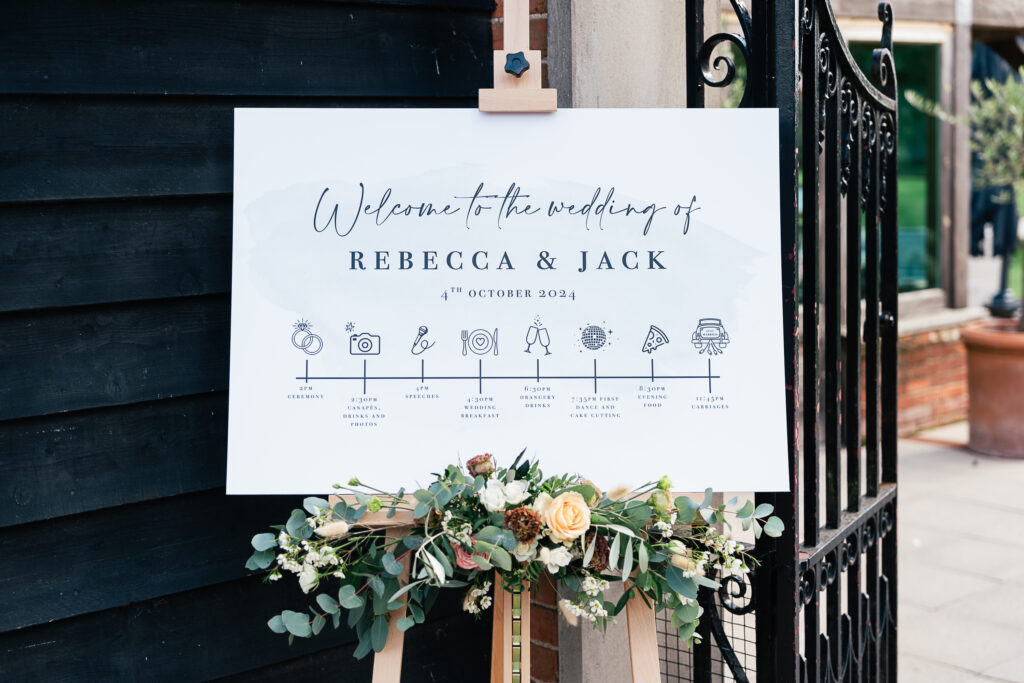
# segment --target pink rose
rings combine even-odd
[[[483,454],[472,458],[465,464],[470,475],[474,476],[491,474],[495,470],[495,466],[493,462],[493,456],[490,454]]]

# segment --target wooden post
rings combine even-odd
[[[494,589],[492,638],[491,683],[530,683],[530,623],[531,611],[529,587],[525,587],[521,592],[513,593],[506,591],[501,583],[500,577],[496,575]]]
[[[504,50],[494,50],[494,88],[479,90],[479,110],[485,112],[551,112],[557,110],[557,89],[542,88],[542,60],[540,50],[529,50],[530,29],[529,24],[529,0],[504,0],[503,36]],[[522,52],[530,67],[517,76],[505,70],[508,55]]]
[[[408,597],[403,595],[400,599],[404,606],[392,612],[390,617],[387,643],[381,652],[375,654],[372,675],[372,683],[400,683],[404,645],[404,632],[397,629],[397,621],[406,615],[405,603]],[[361,526],[386,529],[386,537],[394,539],[401,538],[415,523],[411,512],[407,510],[400,510],[391,518],[386,517],[388,512],[368,513],[354,526]],[[401,560],[403,571],[399,578],[400,581],[408,581],[410,566],[408,555]],[[332,507],[341,499],[350,504],[356,503],[353,495],[340,496],[332,495],[328,501]],[[411,503],[415,504],[415,499],[407,498]]]
[[[402,660],[404,645],[404,632],[400,631],[397,626],[398,620],[405,617],[407,609],[405,605],[408,594],[399,598],[404,606],[390,613],[387,643],[382,651],[375,654],[372,677],[372,683],[399,683],[401,678]],[[405,529],[397,526],[392,526],[387,529],[386,534],[389,539],[399,539],[405,535]],[[408,581],[409,573],[409,557],[405,556],[401,561],[403,572],[399,577],[399,581]]]

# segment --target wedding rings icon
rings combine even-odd
[[[310,329],[313,326],[307,321],[301,320],[294,324],[295,329],[291,337],[291,341],[294,346],[309,355],[316,355],[322,350],[323,346],[322,338],[318,335],[311,332]]]

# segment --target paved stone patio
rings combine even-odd
[[[1024,681],[1024,461],[981,456],[966,449],[967,423],[931,430],[899,443],[899,673],[901,682]]]

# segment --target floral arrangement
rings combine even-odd
[[[329,621],[338,629],[344,610],[359,639],[356,658],[384,648],[391,618],[401,632],[423,622],[441,588],[465,589],[464,611],[478,616],[491,606],[496,574],[505,590],[520,591],[549,574],[564,596],[559,605],[563,617],[574,626],[582,619],[601,629],[624,609],[628,600],[638,598],[657,609],[670,610],[672,624],[684,641],[692,643],[702,610],[697,600],[699,590],[720,587],[714,577],[747,572],[755,562],[721,528],[731,529],[730,517],[755,534],[779,535],[784,526],[768,504],[755,507],[751,501],[713,506],[710,488],[700,503],[682,495],[672,500],[668,477],[633,489],[624,486],[606,493],[576,474],[544,477],[537,463],[524,460],[522,452],[508,468],[499,468],[490,454],[475,456],[462,467],[450,465],[426,488],[389,494],[352,479],[347,486],[334,485],[351,496],[334,504],[312,496],[274,533],[260,533],[252,538],[253,553],[246,567],[267,570],[266,581],[276,581],[286,574],[295,575],[304,594],[324,590],[315,596],[316,607],[306,611],[285,611],[268,620],[272,632],[307,638],[320,632]],[[624,583],[624,594],[615,604],[604,599],[603,592],[616,580]],[[414,521],[387,534],[383,530],[400,510]],[[408,612],[401,618],[394,612],[405,606]]]

